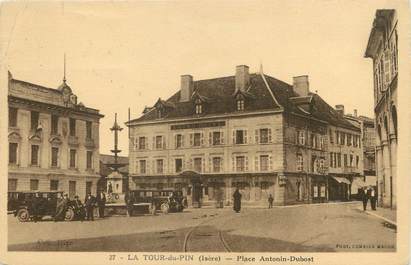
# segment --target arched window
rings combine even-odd
[[[394,129],[394,134],[395,132],[396,137],[398,137],[397,119],[397,114],[396,107],[394,106],[392,106],[391,114],[392,116],[392,121]]]
[[[388,121],[386,114],[384,117],[384,125],[386,136],[385,134],[387,140],[389,138],[389,134]]]
[[[382,136],[381,126],[382,125],[378,124],[377,129],[378,137],[380,141],[383,139],[381,138]]]

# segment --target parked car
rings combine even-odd
[[[181,191],[169,190],[134,190],[130,191],[133,202],[133,206],[136,207],[143,206],[147,206],[150,213],[154,214],[157,210],[161,210],[164,214],[171,212],[179,212],[183,211],[184,207],[183,202],[184,198]]]
[[[21,191],[19,192],[8,192],[8,212],[13,213],[17,217],[19,221],[26,222],[32,220],[34,216],[34,212],[36,212],[38,217],[50,216],[53,217],[56,211],[57,201],[59,193],[62,198],[64,193],[61,191],[49,191],[45,192],[25,191]],[[73,220],[77,218],[77,213],[79,212],[75,205],[74,201],[69,201],[67,209],[65,215],[65,220],[69,221]],[[33,204],[33,200],[37,192],[39,193],[40,203],[36,204]]]

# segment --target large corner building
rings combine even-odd
[[[56,89],[14,79],[9,72],[8,89],[9,121],[8,126],[9,157],[8,170],[8,191],[65,191],[72,199],[76,194],[83,198],[88,191],[95,194],[99,177],[99,119],[103,117],[98,110],[87,107],[77,102],[77,98],[64,79],[62,84]]]
[[[269,194],[273,195],[275,205],[343,200],[350,198],[350,183],[362,173],[362,152],[360,144],[360,129],[354,126],[316,94],[309,92],[308,76],[294,77],[291,85],[263,73],[249,73],[249,66],[241,65],[236,67],[235,75],[205,80],[194,81],[191,75],[181,75],[181,89],[167,100],[158,99],[154,106],[145,108],[142,116],[127,123],[130,129],[129,161],[130,189],[180,189],[187,196],[189,204],[193,205],[223,201],[226,206],[232,204],[232,194],[237,186],[240,190],[244,204],[266,204]]]
[[[376,156],[379,204],[386,207],[396,208],[397,145],[398,135],[397,112],[398,52],[397,18],[395,10],[386,10],[377,10],[369,38],[365,54],[365,58],[371,58],[373,62],[374,90],[374,103],[375,121],[377,134],[376,141]]]

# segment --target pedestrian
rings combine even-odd
[[[89,192],[86,197],[85,203],[87,218],[88,222],[90,220],[94,221],[94,209],[96,201],[94,196]]]
[[[241,209],[241,197],[242,197],[241,193],[240,193],[238,188],[237,187],[233,195],[234,201],[234,206],[233,208],[236,213],[239,213]]]
[[[372,187],[371,186],[370,197],[371,207],[374,212],[376,209],[376,193],[374,188]]]
[[[132,194],[128,191],[126,191],[124,199],[125,201],[127,212],[127,216],[130,217],[133,215],[133,204],[134,202]]]
[[[273,206],[273,200],[274,200],[271,194],[270,194],[268,198],[269,208],[272,208]]]
[[[54,218],[54,220],[55,222],[64,220],[67,209],[68,201],[68,195],[66,194],[65,193],[63,197],[62,197],[59,195],[58,194],[59,198],[57,199],[56,212]]]
[[[84,221],[86,216],[86,212],[85,211],[84,206],[79,198],[80,197],[76,195],[74,198],[74,203],[76,211],[76,214],[79,219],[79,220]]]
[[[40,193],[38,192],[36,192],[31,202],[31,206],[30,204],[32,215],[33,213],[33,218],[34,222],[37,222],[40,218],[40,211],[42,202],[42,198],[40,198]]]
[[[104,212],[106,201],[106,197],[105,193],[102,190],[98,193],[97,198],[97,203],[99,211],[99,216],[100,218],[104,218]]]
[[[363,210],[366,211],[367,205],[370,195],[370,190],[366,187],[364,187],[363,190],[362,198],[363,204]]]

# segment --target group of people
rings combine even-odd
[[[72,207],[75,216],[81,221],[86,220],[94,220],[94,208],[97,206],[99,210],[99,217],[104,219],[104,211],[106,200],[106,196],[104,192],[99,192],[96,199],[91,193],[87,194],[85,198],[84,203],[79,199],[79,196],[75,196],[73,201],[71,202],[67,193],[62,195],[58,193],[57,197],[55,202],[51,197],[45,198],[39,193],[35,193],[34,197],[33,197],[29,206],[33,217],[34,222],[40,221],[47,208],[48,208],[47,212],[50,213],[50,209],[52,214],[54,209],[49,207],[55,207],[55,211],[52,215],[55,222],[64,221],[66,217],[67,210]]]
[[[86,196],[84,202],[84,206],[79,208],[85,208],[85,212],[83,209],[82,217],[83,215],[83,220],[85,219],[89,221],[94,221],[94,210],[97,205],[98,209],[98,212],[99,218],[104,218],[104,214],[106,201],[106,197],[105,192],[101,191],[97,193],[97,197],[96,197],[89,192]],[[75,200],[81,207],[81,202],[78,198],[78,196],[76,196]]]
[[[377,193],[373,186],[369,186],[367,187],[363,187],[361,193],[362,193],[363,209],[365,212],[366,210],[368,201],[370,201],[371,205],[371,209],[375,211],[376,210],[377,198]]]

